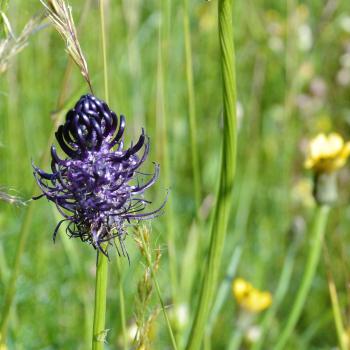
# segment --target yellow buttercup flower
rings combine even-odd
[[[305,162],[305,167],[313,170],[318,173],[333,172],[338,169],[345,165],[346,161],[350,154],[350,142],[345,143],[343,139],[338,133],[332,133],[327,136],[324,134],[320,134],[310,141],[309,146],[307,158]]]
[[[238,303],[242,308],[248,311],[256,313],[262,311],[266,309],[271,305],[272,301],[272,297],[270,292],[261,291],[255,288],[248,282],[241,278],[238,278],[233,281],[232,288],[232,292]]]

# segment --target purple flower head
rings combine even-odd
[[[143,220],[153,218],[161,213],[164,205],[157,209],[146,213],[142,212],[150,202],[143,197],[144,191],[156,182],[159,172],[159,165],[155,164],[154,174],[144,174],[139,171],[140,166],[144,163],[149,152],[149,139],[145,134],[143,129],[137,143],[124,150],[123,136],[125,125],[125,118],[121,114],[119,121],[115,113],[111,111],[106,103],[92,95],[84,95],[67,114],[65,123],[59,127],[55,135],[62,150],[69,157],[62,159],[58,156],[55,146],[51,146],[51,167],[52,173],[47,173],[33,165],[35,178],[43,193],[34,199],[45,197],[56,204],[57,208],[64,218],[57,224],[53,236],[54,241],[59,228],[63,222],[68,222],[66,230],[67,234],[72,237],[79,237],[83,241],[87,241],[107,256],[107,248],[103,248],[101,244],[118,238],[122,248],[123,253],[125,253],[123,241],[126,233],[125,228],[134,220]],[[143,183],[140,175],[148,175],[149,179]]]

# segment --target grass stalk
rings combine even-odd
[[[219,35],[223,83],[223,136],[221,170],[220,180],[211,230],[211,239],[205,273],[195,317],[187,345],[187,350],[197,350],[201,348],[205,328],[217,286],[219,272],[223,247],[226,235],[227,227],[232,201],[232,193],[236,164],[236,94],[233,34],[232,7],[232,0],[218,0]]]
[[[214,324],[219,314],[221,309],[224,304],[231,287],[232,281],[235,275],[240,259],[242,252],[242,246],[237,246],[234,251],[231,257],[226,273],[225,279],[221,284],[216,295],[215,302],[212,309],[207,327],[207,331],[208,335],[211,335]]]
[[[191,152],[192,162],[192,167],[194,183],[194,191],[197,216],[200,205],[201,199],[201,190],[200,167],[198,153],[199,155],[197,144],[197,134],[196,111],[195,94],[193,73],[193,69],[192,50],[190,26],[189,15],[188,0],[183,0],[183,20],[184,32],[185,54],[186,75],[188,96],[188,113],[190,129]]]
[[[305,268],[304,274],[293,305],[290,314],[274,349],[277,350],[284,350],[287,343],[301,314],[314,277],[320,257],[321,250],[330,207],[325,205],[317,206],[317,207],[310,237],[310,249]]]
[[[94,309],[93,335],[92,344],[92,350],[103,350],[106,336],[105,324],[106,306],[107,287],[108,271],[108,264],[109,262],[107,257],[99,251],[97,252],[96,271],[95,298]]]
[[[346,343],[346,332],[343,323],[340,306],[339,302],[336,288],[333,280],[329,278],[328,283],[329,290],[331,301],[336,330],[340,349],[345,350],[349,349],[348,345]]]
[[[232,335],[230,341],[229,340],[228,350],[238,350],[242,342],[243,338],[243,331],[241,330],[236,330]]]
[[[120,315],[120,320],[122,328],[123,348],[125,350],[127,350],[127,333],[126,326],[125,305],[125,299],[123,285],[123,278],[121,261],[120,260],[118,255],[116,259],[116,260],[118,276],[118,289],[119,295]]]
[[[163,172],[164,183],[168,186],[171,185],[170,166],[169,137],[168,139],[168,124],[166,106],[166,89],[165,85],[166,79],[164,71],[164,66],[167,64],[168,58],[169,32],[167,23],[169,22],[168,14],[170,10],[169,7],[168,2],[161,2],[162,18],[163,19],[160,23],[159,28],[158,59],[157,68],[157,98],[156,109],[157,121],[156,125],[157,129],[157,139],[159,140],[158,157],[161,161]],[[167,203],[167,209],[165,214],[168,252],[169,258],[169,268],[173,301],[176,305],[178,291],[177,259],[175,245],[175,226],[173,200],[172,201],[171,195]]]
[[[104,0],[99,0],[100,21],[101,25],[101,39],[102,45],[103,65],[104,83],[104,87],[105,99],[108,104],[109,102],[109,97],[108,76],[108,70],[107,59],[106,38],[105,17],[104,4]]]
[[[152,261],[151,257],[151,253],[145,240],[144,234],[140,234],[140,239],[141,237],[143,247],[145,250],[145,257],[147,261],[147,265],[149,266],[154,284],[156,288],[157,295],[160,303],[166,323],[169,335],[171,340],[172,346],[174,350],[177,350],[177,346],[175,338],[166,309],[162,296],[157,278],[154,270]]]
[[[252,350],[258,350],[262,349],[262,348],[266,334],[268,331],[272,321],[275,316],[278,309],[282,301],[286,295],[289,289],[292,274],[295,261],[295,257],[297,250],[297,244],[296,242],[290,247],[286,257],[284,263],[282,270],[276,290],[273,294],[273,302],[270,308],[266,312],[260,324],[261,330],[261,334],[258,341],[252,346]]]
[[[331,262],[328,250],[326,244],[324,245],[323,254],[327,269],[328,281],[328,285],[333,315],[340,350],[345,350],[349,349],[349,341],[346,332],[343,319],[336,286],[334,280],[331,270]]]

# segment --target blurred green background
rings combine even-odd
[[[350,139],[350,3],[344,0],[310,1],[234,1],[234,17],[239,124],[238,161],[233,208],[222,263],[222,282],[232,256],[240,257],[237,274],[249,280],[257,287],[275,293],[287,257],[292,271],[283,299],[269,322],[263,349],[272,349],[288,314],[303,271],[308,250],[307,239],[314,203],[311,192],[311,176],[303,168],[306,140],[318,132],[339,131],[346,139]],[[143,125],[151,139],[150,159],[161,164],[161,179],[150,194],[156,205],[162,202],[169,187],[170,191],[166,214],[152,222],[152,245],[161,247],[163,255],[157,275],[180,343],[189,330],[199,290],[204,258],[207,251],[209,220],[219,171],[222,103],[216,1],[191,1],[185,13],[184,2],[167,1],[107,0],[106,10],[110,105],[115,112],[126,115],[128,140],[137,138]],[[14,304],[11,313],[8,337],[8,349],[88,349],[91,336],[94,285],[95,253],[91,247],[76,240],[69,240],[62,231],[54,245],[51,238],[58,218],[56,211],[45,199],[35,202],[28,200],[40,190],[34,186],[31,163],[40,164],[40,159],[51,145],[53,124],[88,90],[77,68],[69,64],[63,41],[45,20],[39,30],[30,37],[27,47],[11,60],[8,70],[0,78],[0,184],[3,190],[26,200],[25,206],[0,202],[0,303],[8,284],[20,235],[26,222],[30,225],[21,263]],[[346,329],[349,325],[349,236],[350,214],[349,197],[350,171],[346,168],[340,172],[340,196],[328,224],[325,243],[330,259],[322,258],[304,309],[287,349],[333,349],[338,344],[326,278],[334,278]],[[132,325],[138,281],[142,278],[144,266],[135,243],[130,235],[126,241],[131,263],[121,257],[121,275],[117,273],[116,252],[111,256],[106,327],[110,329],[106,349],[120,348],[121,328],[118,288],[122,284],[125,296],[127,326]],[[98,1],[70,0],[96,96],[103,98],[103,69]],[[201,212],[204,218],[203,226],[193,229],[196,213],[189,128],[183,21],[186,12],[190,19],[197,126],[196,133],[201,175]],[[213,321],[213,331],[205,346],[214,350],[226,349],[238,327],[239,311],[230,291],[222,299],[223,306]],[[15,33],[19,33],[31,17],[44,9],[38,1],[11,0],[6,13]],[[169,227],[175,235],[175,260],[179,283],[177,302],[185,316],[179,321],[173,305],[169,275],[168,243]],[[169,349],[170,344],[161,313],[154,323],[154,340],[151,349]],[[159,305],[155,295],[146,311],[149,315]],[[264,312],[254,317],[251,325],[260,325]],[[243,339],[241,348],[250,349],[249,340]],[[49,170],[49,160],[45,160],[43,168]]]

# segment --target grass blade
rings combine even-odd
[[[228,221],[231,207],[233,186],[236,164],[236,145],[237,141],[236,130],[236,93],[233,33],[232,8],[232,0],[219,0],[218,5],[219,29],[219,36],[221,52],[221,60],[223,83],[223,125],[224,123],[220,180],[211,232],[211,239],[205,275],[193,325],[191,331],[187,346],[187,350],[195,350],[200,349],[202,342],[206,324],[217,286],[219,272],[223,247],[226,235]]]

